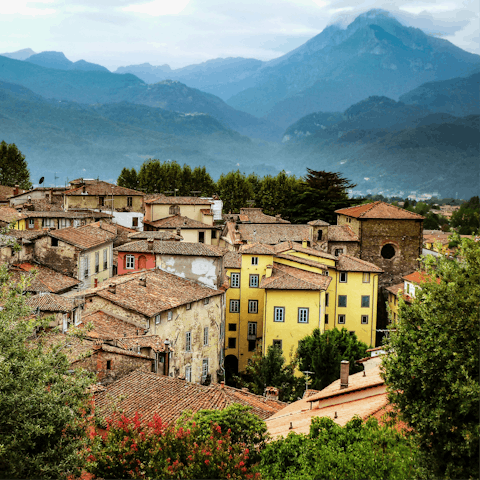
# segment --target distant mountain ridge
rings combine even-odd
[[[19,50],[15,52],[7,53],[1,53],[0,55],[9,58],[19,60],[25,60],[31,56],[37,54],[32,49],[28,48],[20,50]]]
[[[68,60],[62,52],[47,51],[29,56],[25,61],[42,67],[63,70],[99,71],[110,72],[107,68],[97,64],[86,62],[85,60],[81,60],[74,62]]]

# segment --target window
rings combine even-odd
[[[229,337],[228,340],[228,348],[233,349],[237,348],[236,347],[236,338],[234,337]]]
[[[89,276],[89,264],[90,260],[88,255],[85,255],[84,258],[84,276],[85,278]]]
[[[327,314],[325,314],[325,324],[328,324],[329,322],[329,315]]]
[[[248,335],[257,335],[257,322],[248,322]]]
[[[55,226],[55,222],[53,218],[44,218],[42,221],[42,227],[53,227]]]
[[[173,316],[173,312],[172,311],[168,311],[167,314],[167,320],[170,320],[168,321],[172,320]]]
[[[258,312],[258,300],[249,300],[248,303],[248,313],[253,314],[257,314]]]
[[[298,308],[298,323],[308,323],[309,313],[309,309],[307,308]]]
[[[363,274],[363,280],[362,278],[363,283],[370,283],[370,273],[366,272],[364,273]]]
[[[139,218],[137,217],[133,217],[132,220],[132,227],[138,227],[139,223]]]
[[[347,307],[347,296],[345,295],[339,295],[338,298],[338,307]]]
[[[127,205],[128,207],[132,207],[133,205],[133,199],[130,195],[130,197],[127,197]]]
[[[347,283],[347,272],[340,272],[340,277],[339,279],[340,283]]]
[[[239,313],[240,309],[240,300],[230,300],[230,313]]]
[[[208,305],[209,303],[209,298],[207,297],[208,298],[204,298],[204,303],[203,301],[204,305]]]
[[[212,230],[211,233],[211,237],[212,239],[216,239],[217,237],[217,232],[216,230]]]
[[[180,213],[180,207],[177,205],[173,205],[169,207],[169,214],[174,215],[176,215]]]
[[[277,322],[284,322],[285,318],[285,308],[283,307],[274,307],[274,321]]]
[[[106,363],[106,369],[109,370],[111,369],[111,360],[107,360]]]
[[[71,222],[70,219],[64,218],[60,218],[58,221],[59,225],[59,229],[64,228],[70,227]]]
[[[361,318],[361,324],[368,324],[368,315],[362,315]]]
[[[369,308],[370,306],[370,296],[362,296],[361,299],[361,307],[364,308]]]
[[[125,260],[125,268],[128,269],[134,269],[135,267],[135,256],[133,255],[126,255]]]
[[[231,273],[230,284],[231,287],[234,288],[239,288],[240,284],[240,273]]]
[[[191,308],[191,303],[187,303],[186,306],[186,310],[190,310]]]
[[[317,234],[317,240],[320,241],[322,240],[323,231],[321,230],[319,230]]]
[[[29,219],[28,227],[29,229],[33,229],[35,227],[35,223],[34,219]]]
[[[202,378],[205,379],[209,373],[209,359],[207,358],[202,360]]]
[[[251,352],[256,350],[256,340],[248,340],[248,351]]]
[[[236,331],[237,329],[237,325],[234,323],[229,323],[228,326],[228,330],[231,331]]]
[[[198,232],[198,242],[200,243],[204,243],[205,241],[205,232]]]
[[[99,252],[97,252],[99,251],[95,252],[95,273],[99,273]]]
[[[105,202],[105,197],[103,196],[99,196],[99,206],[104,206]]]
[[[394,257],[396,253],[395,248],[392,244],[387,244],[383,246],[380,253],[381,253],[381,256],[385,259],[390,259]]]
[[[161,315],[159,314],[158,313],[155,317],[155,324],[160,324],[161,322]]]
[[[329,293],[326,293],[325,296],[325,306],[328,307],[329,305]]]
[[[278,348],[281,349],[282,349],[282,340],[274,339],[273,342],[273,346]]]
[[[259,282],[259,275],[254,274],[249,276],[249,287],[252,288],[258,288]]]
[[[209,329],[208,327],[204,327],[203,334],[203,345],[206,346],[210,343],[208,341],[209,337]]]
[[[339,314],[338,317],[338,324],[345,324],[345,316],[346,318],[345,314]]]
[[[51,246],[53,247],[57,247],[58,245],[58,239],[51,237]]]
[[[335,251],[334,255],[337,256],[342,255],[343,253],[343,249],[335,249]]]
[[[109,250],[105,249],[103,251],[103,269],[106,270],[108,269],[108,251]]]
[[[186,332],[186,339],[185,350],[186,352],[190,352],[191,350],[191,332]]]
[[[252,257],[251,262],[252,265],[258,265],[258,257]]]
[[[191,365],[187,365],[185,368],[185,379],[187,382],[191,382],[192,380],[192,369]]]

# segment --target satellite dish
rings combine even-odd
[[[39,185],[41,185],[44,181],[44,177],[42,176],[39,181]]]

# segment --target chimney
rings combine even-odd
[[[341,360],[340,373],[340,388],[346,388],[348,387],[349,369],[349,361],[345,360]]]
[[[53,203],[53,191],[52,187],[49,191],[49,202],[50,204]]]
[[[152,238],[148,238],[147,241],[147,249],[150,251],[154,250],[153,249],[154,243],[154,239]]]
[[[278,388],[271,386],[270,387],[266,387],[265,392],[265,396],[267,400],[278,400],[279,391]]]
[[[114,284],[110,284],[108,287],[108,291],[113,294],[116,294],[116,285]]]
[[[86,191],[86,187],[84,184],[82,187],[82,193],[84,193],[85,195]]]
[[[176,235],[180,236],[180,233],[181,231],[180,227],[177,227],[176,230]]]
[[[276,216],[275,214],[276,222],[279,223],[280,223],[281,217],[280,213],[279,215],[278,213]]]
[[[272,272],[273,266],[271,265],[267,265],[266,270],[265,276],[266,278],[270,278],[272,274]]]
[[[146,287],[146,277],[141,277],[140,279],[139,277],[139,282],[140,286]]]
[[[19,185],[15,185],[13,192],[13,195],[17,195],[19,192]]]
[[[225,387],[225,383],[226,382],[222,381],[220,383],[220,388],[223,390]]]
[[[302,242],[302,246],[303,248],[307,248],[308,247],[308,243],[307,239],[303,239]]]

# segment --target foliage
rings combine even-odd
[[[246,366],[245,371],[238,376],[233,378],[242,386],[246,387],[252,392],[258,395],[263,395],[266,387],[272,386],[279,389],[279,400],[284,401],[292,401],[296,400],[303,395],[304,387],[304,380],[295,376],[296,364],[295,360],[287,364],[280,347],[270,345],[267,350],[267,354],[263,356],[257,351],[253,356],[250,363]]]
[[[307,168],[307,174],[302,183],[302,187],[294,199],[288,215],[292,222],[297,223],[305,223],[316,219],[320,219],[332,224],[336,224],[336,217],[335,210],[351,206],[360,202],[357,200],[349,198],[347,190],[355,187],[356,185],[351,183],[345,178],[338,173],[322,171],[317,171]]]
[[[168,427],[157,417],[147,423],[141,422],[137,413],[131,420],[123,415],[108,419],[106,432],[93,432],[89,444],[84,453],[86,470],[99,478],[133,478],[137,479],[178,478],[212,479],[223,478],[241,479],[254,477],[247,466],[249,451],[244,445],[232,443],[228,430],[224,434],[220,426],[211,424],[209,436],[204,437],[204,431],[194,423],[189,427]]]
[[[40,341],[27,346],[27,341],[40,328],[48,326],[50,319],[29,318],[31,310],[25,304],[25,297],[21,294],[25,289],[25,283],[11,283],[6,267],[2,266],[0,270],[0,302],[3,306],[0,316],[0,478],[57,478],[70,476],[78,471],[80,464],[78,453],[85,430],[82,413],[88,411],[88,387],[93,381],[92,376],[84,371],[69,372],[70,364],[62,350],[65,345],[58,345],[45,350]]]
[[[9,186],[13,187],[17,185],[23,189],[28,189],[32,187],[32,184],[30,180],[30,174],[25,157],[20,151],[15,144],[7,144],[4,140],[0,144],[0,185]]]
[[[336,380],[340,378],[340,364],[342,360],[348,360],[350,364],[349,374],[353,374],[363,370],[363,366],[355,363],[355,361],[366,356],[367,345],[357,339],[356,335],[352,334],[343,327],[340,331],[336,328],[328,330],[321,334],[318,328],[313,331],[311,335],[307,336],[300,341],[297,352],[299,360],[299,367],[301,371],[313,371],[311,388],[321,390]]]
[[[455,227],[460,235],[467,235],[480,233],[480,200],[478,196],[474,196],[461,205],[460,209],[452,213],[451,223],[452,227]]]
[[[250,455],[247,465],[255,463],[260,460],[259,453],[264,447],[268,438],[267,428],[265,422],[251,412],[251,407],[238,404],[233,404],[222,410],[201,410],[194,414],[187,425],[191,427],[193,421],[202,433],[201,440],[207,440],[211,433],[211,428],[212,424],[220,426],[222,432],[230,431],[230,438],[232,443],[237,444],[242,444],[249,449]]]
[[[470,239],[462,239],[456,259],[425,257],[426,279],[411,305],[400,302],[398,323],[395,331],[391,332],[388,348],[392,352],[384,360],[386,382],[389,387],[390,402],[397,407],[400,417],[415,431],[415,438],[425,464],[432,477],[451,478],[479,478],[479,402],[480,390],[479,381],[480,305],[480,244]]]
[[[238,170],[221,175],[217,183],[217,192],[220,198],[222,199],[225,212],[229,212],[238,213],[242,207],[248,207],[247,201],[254,199],[254,190],[252,185],[245,175]]]
[[[192,171],[191,167],[185,164],[182,168],[176,161],[169,161],[161,162],[156,159],[149,159],[143,163],[137,175],[133,167],[130,172],[131,177],[134,171],[137,178],[137,188],[146,193],[157,193],[171,195],[190,196],[195,191],[198,196],[204,195],[211,196],[215,191],[215,184],[210,176],[207,172],[205,167],[197,167]],[[129,169],[124,168],[118,180],[118,183],[125,178],[124,171]]]
[[[123,187],[138,190],[139,184],[137,173],[134,167],[130,169],[124,167],[121,172],[117,180],[117,185]]]
[[[411,441],[402,434],[387,426],[381,426],[374,417],[363,423],[359,417],[355,417],[342,428],[327,417],[313,417],[308,435],[291,433],[285,438],[269,443],[262,453],[260,468],[262,479],[266,480],[284,478],[291,480],[337,479],[362,480],[368,478],[382,480],[391,479],[402,480],[416,477],[415,458],[416,454]]]

